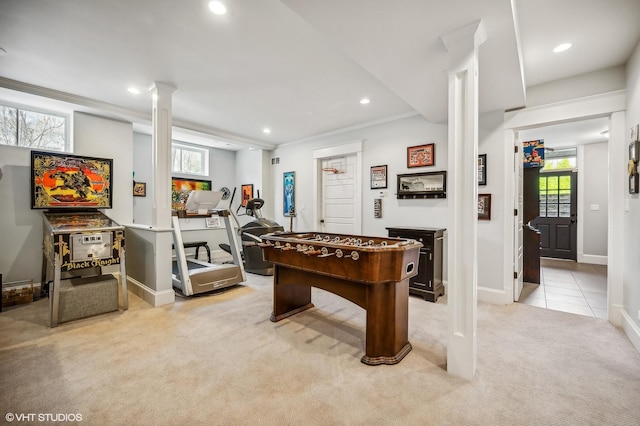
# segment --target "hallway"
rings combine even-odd
[[[541,284],[534,284],[524,283],[519,302],[534,306],[603,319],[607,319],[607,266],[603,265],[586,264],[570,261],[547,258],[541,258]]]

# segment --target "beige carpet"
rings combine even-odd
[[[126,312],[116,312],[60,325],[54,329],[47,328],[47,299],[0,313],[0,421],[5,422],[5,413],[81,413],[83,424],[100,425],[126,424],[147,425],[205,424],[218,425],[640,425],[640,357],[621,330],[602,320],[516,304],[507,307],[480,304],[478,327],[478,372],[473,382],[455,378],[446,373],[446,305],[429,303],[410,297],[410,340],[414,348],[399,365],[370,367],[359,362],[364,350],[364,310],[336,296],[314,289],[315,308],[275,324],[269,321],[272,294],[271,279],[250,274],[249,282],[216,295],[180,300],[172,306],[153,308],[130,293],[131,309]]]

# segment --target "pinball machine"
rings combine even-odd
[[[285,233],[277,232],[261,236],[264,258],[274,263],[274,291],[272,321],[276,322],[313,307],[311,300],[311,287],[323,289],[347,299],[366,310],[365,354],[360,360],[367,365],[398,364],[412,348],[408,340],[408,301],[409,279],[417,274],[420,243],[411,239],[368,237],[339,234],[313,233]]]
[[[128,299],[125,263],[124,228],[97,209],[112,209],[112,160],[59,153],[31,151],[32,178],[31,193],[32,209],[43,209],[43,243],[42,286],[48,286],[50,326],[55,328],[58,323],[119,309],[118,285],[115,278],[109,274],[103,274],[103,267],[119,265],[122,310],[128,309]]]

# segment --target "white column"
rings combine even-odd
[[[486,39],[486,34],[481,20],[477,22],[441,36],[443,42],[449,53],[448,171],[448,192],[450,216],[448,227],[448,313],[447,369],[449,373],[472,381],[476,372],[477,350],[477,169],[478,145],[478,48]]]
[[[171,151],[172,129],[172,95],[176,88],[160,82],[154,82],[151,88],[153,102],[152,117],[152,168],[153,190],[152,227],[158,232],[153,232],[154,270],[153,276],[155,281],[151,293],[154,300],[154,306],[173,303],[175,296],[172,287],[172,233],[164,231],[171,228]]]
[[[153,196],[152,225],[159,228],[169,228],[171,224],[171,154],[172,124],[172,95],[176,88],[160,82],[154,82],[151,88],[153,102],[152,113],[152,144]]]
[[[630,196],[627,191],[628,183],[628,175],[625,168],[619,165],[625,164],[628,158],[628,144],[624,111],[611,113],[609,121],[609,137],[608,150],[609,172],[608,191],[609,195],[608,214],[608,276],[607,280],[608,298],[608,318],[611,323],[617,326],[623,326],[624,297],[622,284],[618,285],[615,283],[623,283],[624,257],[624,233],[625,214],[629,209],[628,205]]]

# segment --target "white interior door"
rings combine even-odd
[[[320,228],[321,232],[357,235],[356,222],[357,185],[356,172],[356,154],[323,159],[321,163],[322,167],[320,173],[321,201]]]
[[[523,288],[523,169],[522,154],[518,135],[516,131],[515,140],[514,169],[515,195],[514,193],[515,207],[517,213],[514,217],[514,281],[513,285],[514,293],[514,301],[518,301]]]

